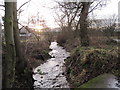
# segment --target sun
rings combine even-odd
[[[43,28],[43,26],[36,26],[35,29],[40,30],[44,29]]]
[[[36,30],[34,31],[41,32],[43,28],[43,26],[37,26],[33,28]]]

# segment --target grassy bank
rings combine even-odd
[[[71,53],[70,58],[69,58],[65,60],[66,68],[66,73],[67,79],[72,87],[79,87],[83,84],[87,82],[93,78],[98,76],[104,73],[111,73],[120,77],[120,68],[119,70],[120,65],[119,62],[120,64],[119,58],[120,60],[120,49],[119,47],[120,45],[115,42],[111,41],[110,37],[111,38],[112,38],[110,35],[108,39],[108,37],[105,33],[100,31],[101,30],[90,30],[88,31],[89,39],[89,47],[81,47],[80,39],[79,34],[73,31],[72,32],[66,31],[63,30],[57,37],[56,41],[68,51]]]
[[[70,83],[72,88],[73,87],[78,87],[87,82],[91,79],[95,77],[104,73],[111,73],[115,75],[120,76],[120,68],[119,70],[120,64],[120,60],[119,62],[120,56],[119,57],[120,53],[120,49],[116,47],[109,48],[103,49],[92,47],[78,47],[76,48],[71,51],[71,54],[70,59],[69,57],[66,61],[65,60],[66,64],[67,69],[66,67],[67,74],[66,72],[67,78],[67,79]]]

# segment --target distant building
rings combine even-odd
[[[92,19],[94,20],[89,20],[89,28],[97,29],[101,29],[107,27],[114,25],[118,25],[116,24],[116,20],[112,19]]]
[[[19,32],[20,32],[20,37],[28,37],[32,35],[31,33],[27,31],[25,27],[22,27]]]
[[[51,32],[57,32],[61,31],[61,28],[57,27],[59,28],[55,28],[51,29]]]

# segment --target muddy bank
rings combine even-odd
[[[75,49],[71,52],[71,54],[70,59],[69,57],[66,61],[65,59],[66,65],[66,73],[67,79],[70,83],[71,87],[79,87],[83,84],[87,82],[93,78],[105,73],[111,73],[118,76],[119,78],[120,76],[120,60],[119,62],[120,58],[120,49],[116,48],[102,49],[95,48],[91,47],[85,48],[87,47],[79,47]]]

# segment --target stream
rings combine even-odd
[[[65,59],[71,55],[67,52],[65,51],[67,50],[63,49],[63,47],[57,45],[57,42],[51,42],[51,44],[49,48],[53,50],[49,53],[53,58],[47,60],[47,62],[41,65],[34,69],[34,73],[35,73],[37,74],[33,75],[34,80],[37,80],[34,83],[34,87],[37,88],[69,88],[69,85],[67,81],[65,76],[64,75],[65,69],[64,62],[65,64],[64,59]]]
[[[69,54],[71,53],[66,52],[66,50],[62,47],[58,45],[57,46],[57,42],[51,42],[51,44],[49,48],[53,51],[50,51],[49,53],[52,57],[52,58],[47,60],[46,63],[42,64],[33,70],[35,74],[33,75],[34,81],[35,79],[34,85],[35,89],[40,88],[68,88],[68,90],[70,90],[69,87],[69,83],[68,83],[64,74],[65,72],[65,67],[64,62],[65,64],[64,60],[71,55]],[[111,74],[104,74],[94,78],[83,85],[82,86],[82,87],[93,88],[118,88],[118,90],[120,90],[120,84],[116,78],[117,77]]]

